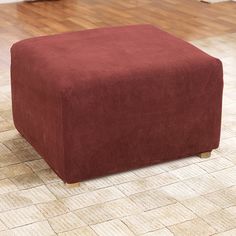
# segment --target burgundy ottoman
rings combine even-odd
[[[96,29],[50,36],[27,39],[14,44],[11,49],[12,61],[11,68],[13,111],[15,126],[23,136],[42,156],[56,173],[67,183],[72,183],[87,179],[137,168],[170,160],[186,157],[204,152],[208,152],[218,147],[220,135],[221,114],[223,79],[221,61],[210,56],[193,46],[151,25],[137,25],[121,27]]]

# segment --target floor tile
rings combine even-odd
[[[0,194],[3,194],[11,192],[18,190],[17,189],[16,185],[11,181],[8,179],[2,179],[4,180],[0,180]]]
[[[236,228],[236,220],[235,216],[228,212],[224,210],[219,210],[221,211],[214,212],[208,215],[204,216],[204,218],[203,219],[218,232],[222,232]]]
[[[27,162],[26,164],[35,172],[46,169],[50,168],[49,167],[45,160],[41,159],[37,160],[35,160]]]
[[[221,208],[204,197],[202,196],[198,196],[200,197],[197,197],[189,199],[180,202],[182,203],[182,204],[193,212],[197,215],[203,217],[206,215],[216,211],[219,211]]]
[[[4,167],[0,169],[1,176],[3,176],[5,178],[9,178],[14,177],[19,175],[28,174],[32,173],[32,171],[28,166],[23,163],[19,163],[19,164],[12,165]]]
[[[179,203],[175,203],[177,204],[174,204],[166,206],[152,210],[153,213],[163,225],[168,226],[183,222],[197,217],[188,209]]]
[[[140,168],[136,170],[133,170],[133,173],[139,177],[145,178],[151,176],[163,173],[164,172],[165,172],[159,165],[155,165],[153,166],[142,168]]]
[[[99,178],[86,181],[85,185],[87,186],[90,191],[91,191],[103,188],[109,187],[113,185],[112,181],[110,181],[109,177],[101,177],[103,178]]]
[[[75,212],[86,224],[90,225],[95,224],[114,219],[124,217],[129,215],[138,214],[142,212],[142,209],[138,208],[138,207],[134,202],[127,198],[123,198],[119,199],[103,203],[80,209]]]
[[[40,221],[44,219],[44,217],[41,213],[36,207],[37,206],[30,206],[28,207],[22,208],[0,213],[0,219],[7,227],[12,228],[13,228]]]
[[[19,196],[30,199],[34,204],[46,202],[54,200],[56,200],[55,196],[44,186],[41,186],[37,187],[20,191],[18,193]]]
[[[40,236],[56,236],[56,235],[47,221],[41,221],[43,222],[39,222],[31,224],[25,226],[12,229],[11,232],[13,232],[13,235],[25,236],[33,236],[31,235]]]
[[[220,181],[224,180],[223,181],[226,186],[231,186],[236,185],[236,166],[233,167],[232,167],[219,171],[218,171],[210,174],[213,176],[219,181]]]
[[[6,147],[12,151],[25,149],[25,148],[29,147],[29,143],[24,139],[22,138],[19,138],[15,139],[11,139],[3,142],[3,143]]]
[[[120,173],[112,175],[111,175],[107,177],[112,184],[115,185],[127,182],[133,181],[138,179],[138,176],[133,173],[134,172],[129,171],[129,172]]]
[[[50,225],[51,225],[52,229],[57,233],[69,231],[80,227],[85,226],[85,224],[78,216],[71,212],[69,212],[69,213],[51,218],[48,220]]]
[[[191,179],[189,178],[195,177],[197,176],[206,174],[207,172],[201,168],[197,165],[195,164],[191,164],[193,165],[190,165],[176,169],[176,170],[171,171],[169,172],[178,178],[182,180],[187,179]]]
[[[89,190],[88,186],[84,182],[80,183],[80,186],[71,188],[67,187],[66,186],[63,182],[64,181],[59,181],[61,182],[55,182],[47,184],[47,188],[59,199],[60,199],[76,195],[83,193],[90,191]]]
[[[18,189],[27,189],[35,187],[42,185],[43,185],[43,181],[34,173],[25,174],[19,175],[9,179],[16,185]]]
[[[174,234],[166,228],[165,228],[155,231],[144,234],[143,236],[174,236]]]
[[[167,186],[165,186],[161,188],[160,189],[168,195],[179,201],[195,197],[199,195],[199,194],[192,189],[184,183],[182,182],[176,182],[178,183],[171,184]]]
[[[203,236],[208,236],[213,234],[216,232],[215,229],[208,225],[205,221],[200,218],[196,218],[196,219],[191,220],[178,224],[168,227],[173,233],[176,236],[180,236],[187,235],[192,236],[196,235]]]
[[[45,218],[49,218],[54,217],[58,215],[61,215],[69,212],[69,210],[61,201],[57,200],[53,201],[51,201],[43,203],[37,204],[37,207],[44,216]]]
[[[0,151],[1,155],[3,155],[11,153],[11,152],[6,146],[1,143],[0,144]]]
[[[232,215],[234,219],[235,217],[236,219],[236,205],[229,207],[224,209],[224,210],[226,213],[227,214]]]
[[[71,210],[75,210],[93,205],[97,204],[102,203],[120,198],[125,196],[119,191],[119,190],[114,187],[108,187],[108,188],[96,190],[96,191],[84,193],[74,196],[63,199],[64,204]]]
[[[44,169],[42,170],[41,170],[37,172],[37,176],[46,184],[54,182],[61,181],[61,180],[52,169]]]
[[[97,236],[97,234],[89,227],[80,227],[80,228],[70,231],[62,233],[59,233],[58,236]]]
[[[231,187],[227,188],[217,191],[204,195],[204,197],[208,199],[210,201],[223,208],[229,207],[235,205],[236,205],[236,186]]]
[[[120,190],[125,194],[128,196],[136,193],[141,192],[152,189],[162,186],[170,184],[178,181],[178,179],[174,176],[168,173],[163,173],[158,175],[157,175],[146,178],[138,179],[140,180],[133,181],[126,183],[118,185],[119,190]]]
[[[224,182],[223,179],[221,180],[220,181],[212,176],[208,175],[203,175],[205,176],[195,177],[184,181],[184,183],[194,190],[196,192],[200,194],[205,194],[209,193],[222,189],[229,187],[232,184]]]
[[[0,222],[0,231],[6,230],[7,228],[2,222],[1,220]]]
[[[236,234],[236,228],[231,230],[230,230],[220,233],[213,235],[216,236],[235,236]]]
[[[130,216],[123,218],[122,220],[129,229],[137,235],[145,234],[145,233],[159,229],[164,227],[164,225],[159,221],[158,216],[160,215],[156,214],[156,212],[155,210],[151,210],[138,215]]]
[[[172,197],[169,195],[158,189],[154,189],[152,190],[151,190],[139,193],[129,196],[130,199],[134,202],[141,208],[145,211],[160,207],[171,204],[176,203],[176,200]]]
[[[28,148],[21,150],[16,150],[13,152],[16,157],[22,162],[26,162],[35,160],[42,159],[42,158],[32,147],[28,147]]]
[[[230,161],[225,158],[219,157],[221,158],[211,159],[209,160],[204,162],[198,163],[196,164],[200,167],[209,173],[217,171],[228,168],[234,166],[234,163]]]
[[[159,164],[159,167],[162,169],[166,171],[170,171],[175,170],[179,168],[184,167],[190,165],[199,161],[199,157],[195,158],[197,157],[189,157],[187,158],[183,158],[178,160],[174,160],[170,162],[167,162]]]
[[[132,231],[130,231],[126,225],[119,220],[114,220],[106,222],[99,224],[97,224],[90,227],[100,236],[114,235],[119,236],[134,236],[134,232],[133,234]]]
[[[4,154],[0,152],[0,168],[11,165],[20,163],[22,161],[13,153],[6,153]]]
[[[16,191],[14,192],[13,192],[5,194],[1,194],[0,197],[0,212],[4,211],[11,210],[22,207],[28,206],[34,203],[32,201],[31,199],[20,195],[19,192],[20,191]]]

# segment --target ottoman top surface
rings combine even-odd
[[[118,78],[124,78],[128,76],[134,76],[148,72],[152,74],[156,72],[182,70],[186,68],[193,67],[203,64],[212,59],[211,57],[192,45],[165,32],[151,25],[135,25],[129,26],[94,29],[56,35],[39,37],[23,40],[13,45],[12,50],[12,56],[14,56],[14,50],[19,50],[24,53],[24,58],[28,58],[28,62],[33,66],[39,66],[49,73],[53,73],[57,75],[57,80],[63,83],[73,83],[79,80],[85,80],[101,78],[105,79]],[[68,82],[68,75],[73,81]]]

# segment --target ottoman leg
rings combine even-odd
[[[211,152],[206,152],[198,154],[199,157],[202,158],[209,158],[211,156]]]
[[[65,183],[64,183],[67,188],[75,188],[80,186],[80,182],[76,182],[78,183],[71,183],[73,184]]]

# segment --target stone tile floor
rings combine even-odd
[[[131,236],[135,235],[152,236],[169,236],[173,235],[188,236],[203,236],[207,235],[228,236],[236,235],[236,42],[236,33],[230,33],[223,36],[208,38],[192,42],[210,54],[220,58],[224,65],[224,77],[225,81],[223,107],[223,118],[221,144],[219,149],[213,151],[211,159],[201,159],[195,156],[184,159],[93,180],[83,182],[79,188],[71,188],[65,187],[61,180],[57,177],[44,161],[18,133],[14,128],[12,120],[9,78],[9,73],[1,70],[0,77],[0,236],[17,235],[23,236],[54,235],[67,236],[71,235],[88,236]]]

